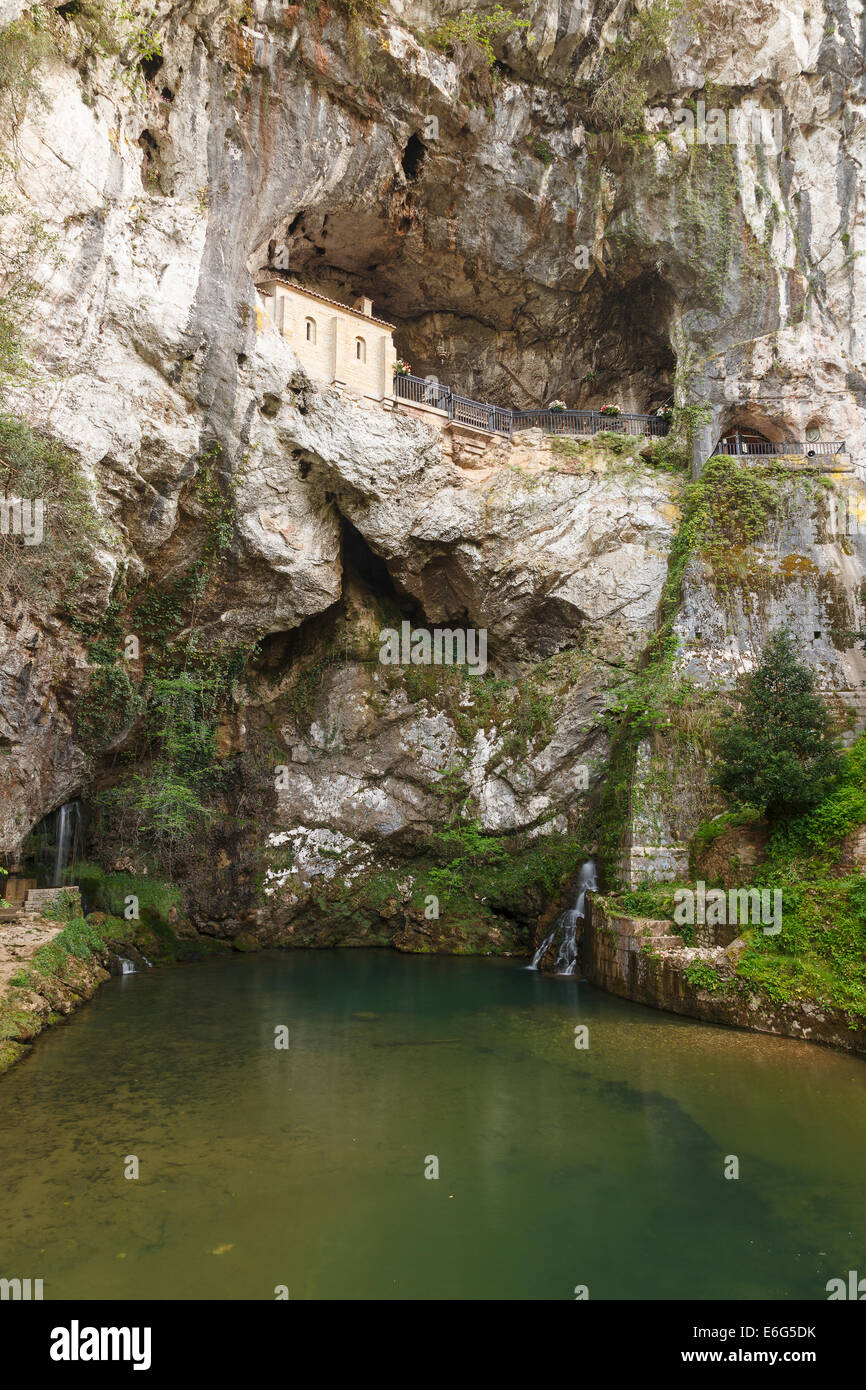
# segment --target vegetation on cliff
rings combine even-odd
[[[806,810],[820,800],[839,767],[830,711],[815,690],[816,674],[797,657],[791,632],[783,628],[770,636],[756,669],[744,679],[740,709],[722,724],[718,737],[720,759],[714,782],[739,803],[753,806],[775,820]]]

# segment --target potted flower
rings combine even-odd
[[[548,409],[551,411],[560,412],[566,411],[568,407],[566,403],[558,398],[549,403]]]
[[[394,370],[396,375],[411,375],[411,367],[405,360],[398,358],[395,363]]]
[[[606,403],[601,408],[600,413],[607,416],[619,416],[621,413],[621,409],[619,405],[615,403]]]
[[[664,420],[670,421],[673,413],[673,407],[670,403],[659,406],[655,412],[656,416]]]

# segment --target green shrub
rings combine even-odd
[[[92,671],[88,686],[76,710],[76,729],[81,742],[101,749],[112,742],[132,724],[143,708],[143,701],[138,687],[122,665],[103,665]]]
[[[633,15],[630,36],[619,35],[613,48],[604,57],[600,78],[594,90],[591,106],[593,114],[604,129],[642,129],[648,98],[648,73],[665,56],[675,26],[689,10],[686,0],[650,0],[650,4]]]
[[[0,31],[0,114],[9,119],[14,129],[22,118],[29,98],[38,88],[36,72],[44,60],[54,49],[55,43],[52,31],[53,12],[43,5],[34,5]]]
[[[743,804],[753,806],[774,818],[792,815],[819,802],[840,766],[828,708],[815,692],[815,674],[797,658],[791,633],[783,628],[771,636],[763,650],[759,665],[743,682],[742,710],[723,725],[717,738],[721,758],[714,783]]]
[[[802,833],[805,841],[816,848],[821,849],[840,840],[851,831],[866,822],[866,788],[853,786],[842,786],[828,796],[802,820]]]
[[[169,867],[175,853],[212,819],[214,811],[203,802],[195,780],[181,774],[167,762],[155,762],[148,771],[134,774],[121,784],[96,794],[95,804],[100,817],[108,821],[114,834],[122,841],[151,847]]]
[[[51,901],[47,904],[42,914],[46,919],[60,921],[69,921],[78,915],[80,905],[75,894],[68,891],[62,891]]]
[[[104,942],[97,929],[83,918],[79,917],[70,920],[64,929],[48,943],[37,950],[30,963],[29,970],[42,975],[55,975],[61,973],[69,956],[82,960],[89,960],[93,955],[101,952],[104,947]]]
[[[807,999],[842,1009],[852,1018],[866,1018],[866,878],[859,874],[844,878],[821,878],[783,887],[783,929],[779,935],[766,935],[754,929],[745,933],[750,948],[737,965],[737,976],[753,988],[763,991],[775,1004]]]
[[[673,920],[674,900],[673,902],[674,889],[672,885],[659,883],[644,883],[633,889],[619,891],[609,897],[616,910],[628,915],[640,917],[666,919]]]
[[[462,56],[469,59],[467,66],[473,66],[477,63],[489,70],[495,66],[496,56],[492,40],[529,28],[530,20],[518,17],[497,3],[488,15],[467,9],[441,25],[432,35],[433,44],[453,56]]]
[[[676,474],[687,472],[691,463],[690,451],[680,439],[669,435],[654,439],[650,447],[643,456],[648,465],[658,471]]]
[[[706,962],[702,961],[695,961],[684,971],[685,977],[694,988],[716,993],[725,992],[728,987],[728,982],[723,979],[715,968]]]

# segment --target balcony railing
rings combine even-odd
[[[615,416],[596,411],[582,411],[572,410],[560,411],[542,410],[544,411],[513,412],[513,431],[540,427],[544,433],[569,436],[582,435],[593,435],[602,431],[637,436],[666,436],[670,428],[670,421],[662,416],[631,413],[622,413]]]
[[[759,440],[749,440],[735,436],[718,441],[714,451],[714,455],[745,456],[782,456],[789,455],[804,456],[808,458],[834,456],[846,450],[846,441],[835,441],[775,442]]]
[[[602,431],[639,436],[665,436],[670,428],[670,421],[662,416],[624,413],[617,416],[605,415],[598,411],[553,410],[518,411],[472,400],[456,394],[447,386],[406,374],[396,374],[394,380],[394,397],[416,404],[441,410],[457,424],[510,436],[519,431],[537,427],[547,434],[570,436],[593,435]]]

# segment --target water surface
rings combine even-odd
[[[617,1000],[576,981],[549,979],[508,961],[423,957],[360,950],[264,953],[115,978],[72,1019],[39,1039],[30,1057],[0,1080],[0,1165],[4,1200],[0,1276],[44,1278],[46,1298],[273,1298],[277,1284],[301,1298],[573,1298],[575,1285],[588,1285],[590,1298],[826,1298],[826,1280],[866,1266],[866,1198],[861,1177],[866,1138],[863,1062],[805,1044],[702,1025]],[[723,1178],[726,1155],[739,1157],[740,1180]],[[123,1178],[128,1154],[141,1163],[138,1182]],[[274,1049],[275,1027],[290,1029],[289,1050]],[[589,1049],[575,1050],[574,1029],[589,1027]],[[439,1180],[424,1177],[429,1155],[439,1159]]]

